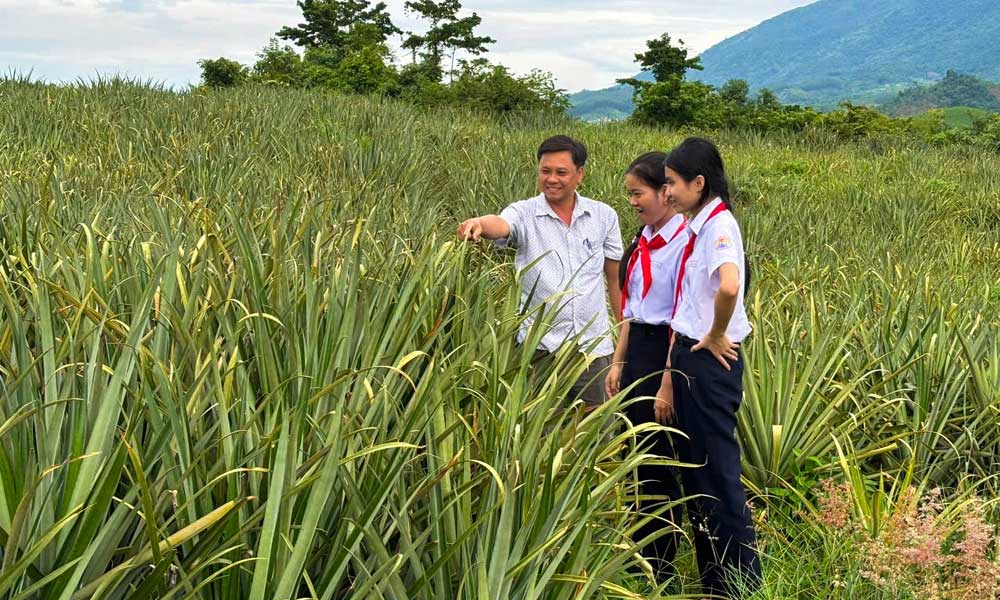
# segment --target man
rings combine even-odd
[[[576,191],[584,177],[587,151],[583,144],[566,136],[555,136],[544,141],[538,150],[538,183],[541,195],[511,204],[498,215],[488,215],[466,220],[457,229],[461,240],[476,241],[483,237],[503,245],[510,244],[516,247],[515,264],[519,271],[526,270],[522,279],[522,306],[527,311],[546,301],[555,303],[559,308],[537,351],[550,354],[568,339],[578,336],[581,349],[588,353],[589,367],[572,388],[573,398],[582,398],[590,408],[605,402],[603,374],[609,366],[613,350],[607,301],[609,297],[613,314],[620,314],[621,295],[618,280],[619,262],[623,252],[618,216],[610,206],[582,196]],[[530,327],[530,320],[523,324],[517,340],[523,343]]]

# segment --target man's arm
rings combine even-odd
[[[620,262],[617,260],[605,259],[604,269],[611,307],[616,321],[622,318],[621,293],[621,289],[619,285],[619,274]]]
[[[478,241],[482,238],[493,240],[508,238],[511,232],[510,226],[506,220],[499,216],[495,215],[486,215],[466,220],[458,226],[457,234],[460,240],[467,241]]]

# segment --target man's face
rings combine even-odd
[[[538,179],[539,187],[549,202],[562,202],[573,198],[577,188],[583,178],[585,169],[576,167],[569,151],[545,153],[539,161],[538,170],[539,175]]]

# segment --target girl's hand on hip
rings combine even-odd
[[[740,345],[731,341],[726,335],[718,336],[707,334],[699,343],[692,347],[692,353],[704,349],[712,353],[727,371],[731,369],[730,364],[727,360],[735,361],[739,360],[738,350]]]

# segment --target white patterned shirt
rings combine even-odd
[[[738,267],[740,284],[736,306],[727,328],[726,335],[734,343],[742,342],[752,331],[745,311],[744,300],[745,267],[743,242],[738,224],[731,212],[727,210],[718,214],[712,219],[707,219],[723,200],[717,198],[704,207],[693,220],[688,221],[689,233],[697,236],[694,248],[685,268],[679,305],[671,326],[677,333],[699,341],[710,331],[713,324],[715,296],[720,286],[719,268],[724,264],[731,263]]]
[[[617,213],[608,205],[577,195],[570,226],[565,225],[542,195],[514,203],[505,208],[500,215],[510,227],[510,237],[496,242],[501,246],[508,244],[516,246],[515,266],[522,275],[521,310],[532,315],[523,323],[517,341],[523,342],[534,320],[532,309],[543,303],[556,303],[559,307],[538,349],[553,352],[567,339],[579,335],[580,347],[587,350],[591,357],[602,357],[613,353],[604,266],[605,259],[620,260],[623,250]]]

